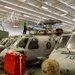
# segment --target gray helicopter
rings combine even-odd
[[[40,35],[33,36],[35,35],[31,35],[25,36],[23,34],[23,36],[19,38],[15,41],[16,42],[12,44],[8,47],[1,51],[0,56],[1,58],[4,57],[7,52],[16,52],[25,53],[26,55],[26,59],[27,63],[30,62],[30,63],[34,61],[38,61],[39,59],[37,58],[41,57],[39,58],[46,57],[51,53],[51,52],[54,48],[55,44],[55,41],[51,40],[51,36],[50,35],[48,36],[44,35],[46,36],[42,35],[38,36]]]
[[[75,75],[75,32],[72,32],[74,33],[63,35],[63,37],[62,42],[53,50],[49,56],[49,59],[54,59],[59,62],[60,67],[61,75]]]

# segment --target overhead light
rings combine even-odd
[[[13,27],[18,28],[18,26],[17,25],[13,25]]]
[[[54,7],[57,9],[65,13],[68,13],[68,11],[64,10],[59,7]]]
[[[46,17],[42,17],[44,19],[48,19]]]
[[[13,8],[6,6],[4,6],[4,7],[4,8],[11,9]]]
[[[46,4],[50,6],[52,6],[52,3],[47,2],[43,2]]]
[[[37,7],[36,5],[30,2],[27,2],[27,4]]]
[[[52,12],[55,13],[53,14],[60,15],[60,14],[56,12]]]
[[[66,13],[61,15],[59,16],[66,16],[68,14]]]
[[[25,2],[27,0],[21,0]]]
[[[18,1],[24,2],[27,0],[20,0]]]
[[[42,2],[48,1],[46,0],[38,0]]]
[[[48,8],[44,6],[40,7],[46,10],[48,9]]]
[[[75,18],[72,20],[75,21]]]
[[[75,6],[72,6],[70,5],[71,8],[75,9]]]
[[[24,15],[26,17],[30,17],[28,15]]]

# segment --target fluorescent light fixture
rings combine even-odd
[[[30,2],[27,2],[27,4],[37,7],[36,5]]]
[[[73,18],[73,21],[75,21],[75,18]]]
[[[53,11],[54,14],[59,15],[61,14],[54,12]]]
[[[57,0],[60,2],[66,5],[67,7],[69,4],[62,0]]]
[[[63,14],[59,16],[66,16],[68,14],[66,13]]]
[[[44,6],[40,7],[46,10],[48,9],[48,8]]]
[[[63,21],[67,23],[73,24],[74,23],[64,20]]]
[[[18,1],[24,2],[27,0],[20,0]]]
[[[4,7],[4,8],[11,9],[13,8],[6,6],[4,6]]]
[[[75,6],[68,5],[73,9],[75,9]]]
[[[69,12],[58,7],[54,7],[57,9],[63,12],[67,13]]]
[[[49,2],[44,2],[45,4],[49,4]]]
[[[18,26],[17,25],[13,25],[13,27],[17,28]]]
[[[43,2],[46,4],[52,6],[52,4],[48,2]]]
[[[30,17],[28,15],[24,15],[26,17]]]
[[[44,19],[48,19],[46,17],[42,17]]]
[[[25,1],[27,0],[23,0],[21,1]]]

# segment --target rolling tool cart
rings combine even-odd
[[[4,68],[5,72],[6,72],[12,75],[23,75],[25,72],[26,61],[26,57],[25,54],[15,53],[6,53],[4,63]]]

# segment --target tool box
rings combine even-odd
[[[4,68],[5,72],[6,72],[12,75],[23,75],[25,72],[26,62],[26,58],[25,54],[15,53],[6,53],[4,61]]]

